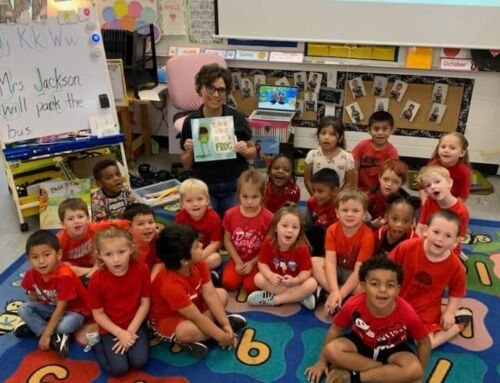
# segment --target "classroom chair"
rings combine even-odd
[[[195,89],[195,76],[203,65],[217,63],[222,67],[227,68],[227,64],[224,58],[216,54],[202,53],[196,53],[194,54],[185,54],[173,57],[168,60],[166,66],[168,82],[168,90],[170,99],[177,112],[173,115],[174,126],[178,132],[181,132],[184,120],[190,113],[200,108],[203,102],[201,97],[197,93]]]

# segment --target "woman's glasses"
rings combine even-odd
[[[215,94],[216,90],[220,96],[225,96],[227,91],[225,87],[220,87],[218,88],[212,85],[208,85],[207,84],[206,89],[209,94]]]

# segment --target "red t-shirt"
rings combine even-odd
[[[285,202],[293,202],[298,203],[300,199],[300,189],[298,185],[292,182],[288,183],[285,187],[283,191],[277,191],[269,180],[266,185],[264,196],[264,205],[270,212],[275,213]]]
[[[211,280],[208,266],[205,261],[201,261],[190,266],[190,275],[188,276],[181,274],[175,270],[171,270],[166,268],[161,270],[152,282],[152,300],[150,313],[150,317],[154,322],[158,322],[162,318],[175,314],[180,309],[185,308],[193,304],[201,311],[206,311],[206,306],[202,294],[202,285],[207,283]]]
[[[368,195],[368,210],[371,216],[372,221],[377,218],[384,217],[387,211],[388,205],[387,200],[380,190],[379,186]],[[398,193],[402,196],[407,197],[408,193],[403,189],[401,188]]]
[[[181,224],[186,224],[192,227],[199,235],[199,240],[205,249],[212,241],[222,241],[222,225],[219,216],[212,208],[208,208],[202,218],[197,221],[192,219],[190,215],[183,209],[178,211],[175,218],[175,222]]]
[[[32,268],[27,271],[22,281],[21,286],[28,291],[35,291],[38,301],[46,304],[55,306],[58,301],[68,301],[66,311],[76,312],[88,317],[90,314],[88,303],[89,297],[87,291],[80,280],[67,264],[61,263],[57,266],[55,271],[44,275]]]
[[[313,226],[319,227],[325,230],[332,224],[337,221],[336,211],[336,207],[335,203],[322,205],[319,205],[314,197],[310,197],[307,201],[307,207],[310,212]]]
[[[336,253],[337,266],[341,267],[345,269],[353,270],[355,266],[356,262],[363,262],[373,255],[374,247],[374,235],[372,230],[367,225],[363,223],[354,235],[350,237],[345,236],[342,226],[340,222],[336,222],[327,229],[325,239],[325,251],[335,251]]]
[[[459,236],[463,238],[467,234],[469,215],[468,210],[465,204],[461,200],[457,199],[457,201],[454,205],[449,208],[445,209],[440,208],[437,202],[433,199],[429,197],[426,200],[421,210],[419,218],[419,223],[426,225],[431,215],[437,211],[442,210],[448,210],[454,212],[460,219],[460,229]],[[460,255],[461,249],[461,243],[458,244],[453,251],[455,254]]]
[[[288,275],[295,277],[302,271],[307,270],[311,270],[312,266],[310,250],[306,243],[302,242],[296,248],[285,251],[280,251],[277,245],[273,244],[270,237],[266,237],[259,254],[258,262],[268,265],[272,272],[276,273],[283,276]]]
[[[429,166],[434,165],[445,167],[450,172],[450,177],[453,181],[453,184],[451,190],[452,195],[463,200],[465,200],[469,197],[470,193],[471,185],[471,172],[470,167],[465,164],[461,161],[457,162],[455,165],[448,167],[442,164],[439,159],[433,159],[428,164]]]
[[[223,228],[230,234],[231,240],[243,262],[250,260],[258,256],[261,247],[265,236],[269,231],[273,217],[271,212],[264,208],[261,209],[257,216],[253,217],[246,217],[241,213],[239,204],[226,211],[222,223]]]
[[[398,241],[390,244],[387,239],[388,225],[385,225],[375,232],[375,249],[374,254],[382,253],[387,255],[398,245],[405,240],[417,237],[417,236],[413,229],[408,229],[403,237]]]
[[[62,257],[62,262],[68,262],[74,266],[85,267],[93,267],[94,263],[92,256],[94,249],[94,245],[93,240],[94,236],[97,232],[112,226],[116,226],[124,228],[129,228],[130,222],[126,220],[105,220],[98,222],[90,222],[82,239],[74,239],[69,236],[66,229],[60,230],[57,235],[61,248],[63,252]]]
[[[150,241],[145,241],[139,238],[139,236],[134,234],[134,239],[135,249],[138,255],[138,260],[145,263],[149,267],[150,271],[154,265],[161,262],[157,255],[156,250],[156,245],[157,235],[155,232],[153,239]]]
[[[111,273],[105,266],[91,275],[89,286],[90,304],[90,309],[98,309],[102,308],[111,321],[116,325],[123,329],[127,328],[136,314],[142,298],[149,298],[151,294],[150,272],[145,263],[134,261],[130,261],[128,271],[123,276],[117,276]],[[100,333],[107,333],[104,329],[100,328]]]
[[[454,256],[450,256],[439,262],[431,262],[425,254],[424,249],[424,239],[417,238],[404,241],[392,251],[389,256],[391,258],[402,266],[404,274],[404,279],[400,291],[400,296],[410,303],[416,311],[425,324],[439,323],[441,316],[441,299],[446,288],[448,288],[448,294],[452,297],[461,297],[465,294],[466,286],[466,278],[465,269],[458,257]]]
[[[358,177],[358,186],[363,190],[369,190],[374,186],[378,184],[378,178],[382,164],[388,159],[398,159],[399,157],[396,148],[389,142],[380,150],[374,150],[371,138],[360,142],[353,148],[352,153],[353,157],[360,167]]]
[[[384,317],[377,317],[371,314],[367,306],[367,298],[365,293],[349,298],[334,317],[332,321],[337,326],[341,328],[346,328],[351,327],[353,332],[362,340],[365,345],[374,350],[383,350],[392,348],[402,343],[407,342],[410,337],[417,341],[424,339],[428,334],[426,328],[417,314],[410,304],[400,297],[395,297],[395,308],[390,314]]]

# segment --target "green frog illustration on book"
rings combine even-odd
[[[208,126],[203,125],[199,127],[198,139],[200,143],[200,147],[202,152],[203,153],[199,155],[200,158],[204,158],[209,156],[210,154],[210,150],[208,145],[210,136],[209,134],[209,130]],[[205,148],[206,150],[207,153],[205,153]]]

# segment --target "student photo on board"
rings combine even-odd
[[[386,111],[386,113],[389,109],[389,98],[383,97],[376,97],[375,100],[374,112],[381,111]]]
[[[231,75],[232,77],[233,91],[238,91],[240,90],[241,82],[242,77],[241,72],[232,72]]]
[[[248,97],[253,96],[253,86],[251,82],[248,78],[243,78],[241,81],[241,93],[242,97]]]
[[[258,92],[258,89],[260,85],[265,85],[266,83],[266,77],[265,75],[257,74],[255,75],[254,76],[254,88],[255,92]]]
[[[349,85],[354,99],[362,97],[366,95],[366,93],[363,82],[362,77],[358,77],[351,80],[349,80]]]
[[[436,83],[434,86],[433,90],[432,99],[432,103],[441,104],[445,104],[446,99],[448,90],[448,85],[446,84]]]
[[[353,102],[345,107],[346,110],[352,122],[352,123],[356,124],[363,120],[364,116],[358,103],[357,102]]]
[[[388,80],[386,77],[382,76],[375,76],[373,82],[372,93],[373,95],[378,97],[386,95],[385,94]]]
[[[401,118],[409,121],[412,122],[417,114],[420,107],[420,104],[414,101],[410,100],[408,100],[405,105],[401,114]]]
[[[390,98],[398,102],[401,102],[407,89],[408,85],[407,83],[400,80],[396,80],[394,83],[390,93]]]
[[[433,123],[440,124],[442,120],[446,110],[446,105],[441,104],[437,103],[433,103],[431,107],[429,115],[428,120]]]
[[[306,73],[304,72],[298,72],[294,73],[294,83],[297,88],[298,88],[299,92],[303,92],[305,89]]]
[[[297,100],[296,103],[296,112],[295,117],[297,117],[303,114],[304,110],[304,100]]]
[[[287,78],[287,77],[284,76],[275,81],[275,85],[284,86],[289,86],[290,84]]]
[[[313,92],[306,92],[305,95],[305,99],[304,104],[305,112],[316,112],[317,110],[317,95]]]
[[[309,75],[307,86],[307,90],[310,92],[319,93],[319,90],[321,85],[322,77],[322,73],[310,72]]]

